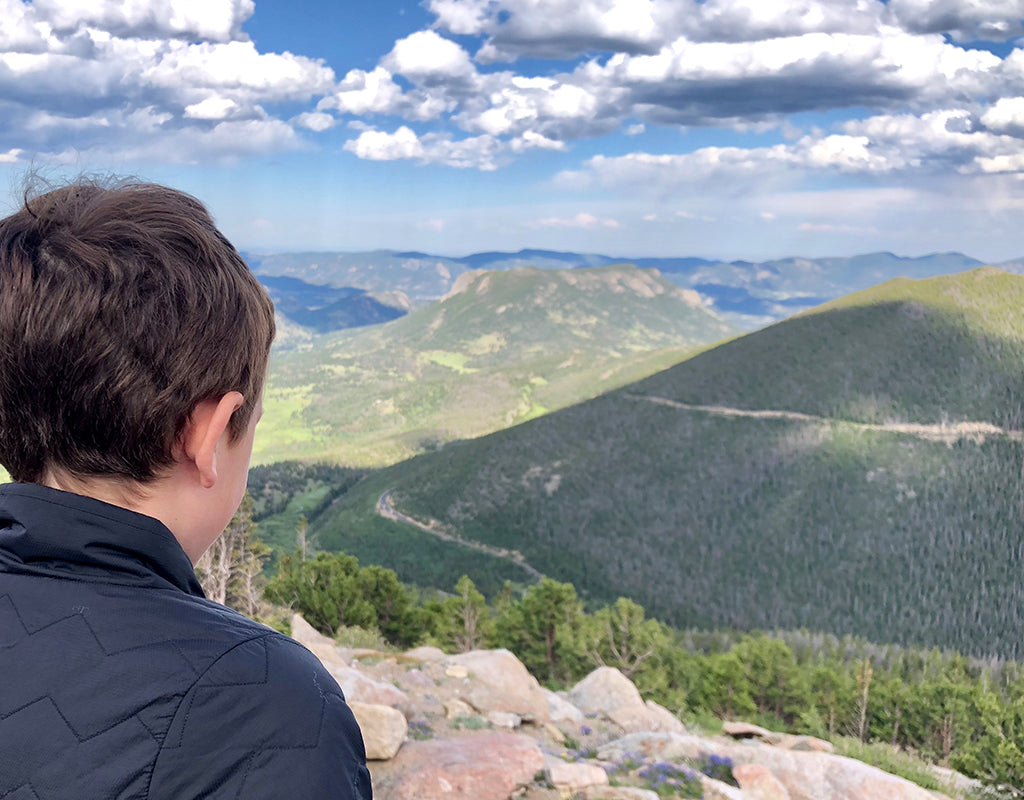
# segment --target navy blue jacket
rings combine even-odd
[[[157,520],[103,502],[35,485],[11,484],[0,487],[0,796],[6,800],[186,800],[197,798],[256,800],[369,800],[371,792],[361,735],[337,683],[310,652],[290,639],[204,598],[187,556],[169,530]]]

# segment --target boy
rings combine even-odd
[[[0,488],[0,796],[8,800],[185,800],[189,798],[360,800],[372,796],[360,732],[338,686],[313,655],[292,640],[205,599],[192,567],[230,519],[244,492],[274,323],[271,301],[197,200],[168,188],[142,184],[103,185],[84,180],[27,200],[23,208],[0,223],[0,460],[15,482]]]

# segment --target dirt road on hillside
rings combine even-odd
[[[627,398],[690,411],[701,412],[717,416],[768,419],[781,419],[828,424],[840,423],[858,429],[903,434],[927,440],[949,444],[965,439],[980,443],[989,438],[1006,438],[1012,441],[1022,441],[1022,431],[1004,429],[990,423],[973,421],[954,423],[928,424],[906,423],[890,423],[872,424],[806,414],[798,412],[775,410],[752,410],[716,405],[705,405],[687,404],[656,396],[625,394]]]
[[[486,553],[495,557],[510,561],[523,569],[538,581],[543,578],[542,573],[527,563],[519,551],[493,547],[476,541],[464,539],[448,531],[442,523],[436,520],[431,520],[427,523],[422,522],[399,511],[391,505],[390,496],[392,489],[381,494],[377,503],[377,513],[382,516],[414,527],[439,539],[464,547]]]

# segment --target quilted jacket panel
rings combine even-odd
[[[169,531],[156,520],[97,501],[38,486],[11,484],[0,488],[0,798],[7,800],[182,800],[186,798],[304,798],[358,800],[372,797],[361,736],[338,685],[312,654],[290,639],[204,598],[187,557]]]

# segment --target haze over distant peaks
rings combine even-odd
[[[577,269],[627,263],[659,270],[678,286],[698,291],[709,306],[743,329],[751,330],[831,300],[896,277],[928,278],[981,266],[984,262],[959,253],[938,253],[917,257],[903,257],[885,251],[845,257],[809,258],[791,257],[760,262],[716,260],[698,257],[635,257],[529,249],[514,252],[481,252],[462,257],[439,256],[415,251],[396,251],[245,254],[255,272],[261,276],[291,276],[315,284],[357,288],[369,293],[391,292],[419,307],[447,295],[459,275],[476,269],[505,270],[528,266],[544,269]],[[1024,272],[1024,259],[999,264],[1008,272]]]

